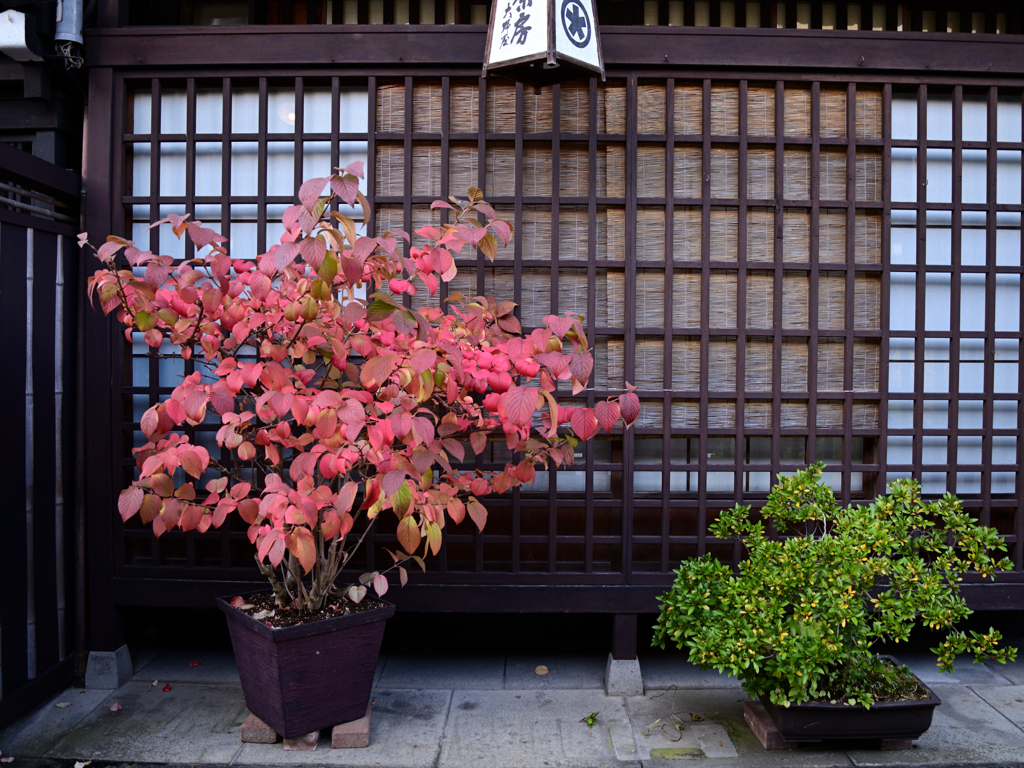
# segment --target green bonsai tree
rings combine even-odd
[[[1006,548],[996,530],[976,524],[951,493],[932,503],[922,501],[918,482],[904,479],[890,484],[887,494],[864,506],[841,507],[821,477],[823,464],[815,464],[790,477],[780,478],[759,514],[742,505],[723,513],[708,530],[717,538],[738,538],[747,550],[738,572],[708,555],[682,562],[673,586],[662,598],[653,644],[664,648],[667,641],[689,649],[689,660],[702,668],[727,672],[739,678],[747,694],[766,697],[779,706],[816,699],[869,706],[875,700],[913,698],[913,678],[907,693],[900,696],[901,674],[874,657],[880,643],[907,641],[914,625],[950,631],[935,650],[940,668],[950,672],[956,654],[967,653],[1004,662],[1016,658],[1016,648],[999,647],[1002,635],[993,629],[986,633],[956,631],[955,624],[971,613],[958,589],[964,573],[972,570],[987,578],[1012,566],[1008,559],[994,556]],[[768,538],[768,521],[784,536],[780,539]]]

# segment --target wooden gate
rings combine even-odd
[[[75,521],[74,506],[74,440],[77,288],[78,176],[6,145],[0,145],[0,319],[3,330],[3,375],[0,379],[0,400],[4,405],[4,439],[0,447],[0,487],[4,488],[3,534],[0,538],[0,573],[7,588],[0,609],[0,683],[0,724],[18,717],[71,681],[73,646]]]

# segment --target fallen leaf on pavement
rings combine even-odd
[[[150,684],[152,688],[158,685],[158,680],[155,680]]]
[[[10,763],[14,761],[14,756],[9,756],[11,757],[4,757],[0,758],[0,763]]]
[[[78,761],[74,763],[74,768],[85,768],[93,762],[89,760],[87,761]]]
[[[115,703],[110,706],[110,711],[114,712],[119,711],[123,709],[123,706],[119,703]]]
[[[165,692],[168,692],[172,689],[171,688],[170,684],[165,684],[165,685],[162,690]]]
[[[549,672],[548,666],[540,665],[535,668],[535,673],[538,675],[547,675]]]
[[[198,660],[193,660],[189,662],[189,667],[192,668],[199,666],[202,663]]]
[[[63,702],[57,702],[55,705],[56,708],[66,708],[71,706],[73,704],[70,702],[65,702],[67,701]]]
[[[700,716],[693,713],[690,713],[690,719],[696,722],[700,722],[703,721],[703,717]]]

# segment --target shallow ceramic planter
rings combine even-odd
[[[930,694],[927,699],[875,703],[869,709],[856,705],[809,702],[788,707],[777,706],[766,697],[759,697],[762,704],[784,739],[791,742],[815,742],[834,739],[852,740],[857,739],[886,740],[916,740],[930,727],[935,707],[942,703],[939,697],[918,679],[919,684]],[[884,659],[897,663],[891,656],[879,656]]]
[[[226,616],[246,704],[250,711],[286,739],[361,718],[366,712],[386,621],[396,612],[392,604],[363,612],[286,628],[274,629],[231,606],[227,599],[218,598],[217,603]]]

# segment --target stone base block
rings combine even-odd
[[[362,718],[335,726],[332,730],[332,748],[337,749],[366,748],[369,744],[369,737],[371,718],[371,708],[368,703],[366,713]]]
[[[744,720],[765,750],[781,750],[794,749],[798,747],[797,743],[786,741],[760,702],[748,701],[744,707]]]
[[[284,751],[312,751],[316,749],[320,738],[320,731],[316,731],[294,738],[285,738],[283,741],[283,747]]]
[[[906,740],[883,740],[878,741],[879,749],[883,751],[902,750],[913,749],[913,741],[908,739]]]
[[[116,689],[126,684],[133,678],[134,672],[132,660],[127,646],[123,645],[113,652],[103,652],[93,651],[89,653],[85,676],[85,688]]]
[[[605,685],[606,695],[635,696],[644,695],[644,684],[638,659],[626,660],[615,660],[610,652],[606,663]]]
[[[246,743],[271,744],[277,743],[279,737],[275,730],[253,714],[250,714],[243,723],[241,727],[241,742]]]

